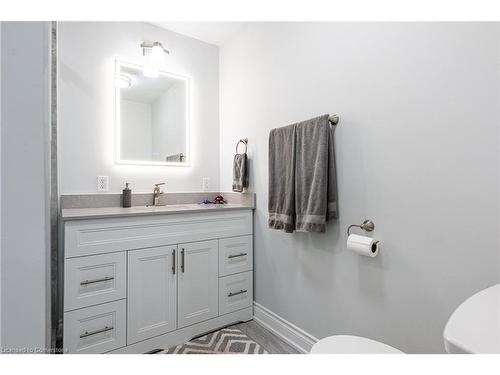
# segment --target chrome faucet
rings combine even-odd
[[[160,188],[161,185],[165,185],[165,183],[159,183],[155,185],[153,193],[153,206],[160,206],[160,195],[164,193]]]

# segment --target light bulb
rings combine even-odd
[[[151,54],[150,58],[153,65],[159,70],[163,68],[164,58],[164,53],[163,48],[159,45],[153,45],[152,49],[151,50]]]
[[[163,48],[159,45],[154,44],[151,48],[150,56],[146,56],[146,60],[143,71],[143,75],[147,77],[156,78],[159,76],[159,70],[163,69],[164,61],[164,52]]]

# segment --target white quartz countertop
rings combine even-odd
[[[121,217],[142,216],[159,215],[183,213],[188,213],[214,211],[220,211],[242,209],[253,209],[253,206],[242,204],[183,204],[157,206],[134,206],[130,208],[114,207],[90,208],[74,208],[61,210],[61,216],[63,220],[70,220],[91,219],[102,218]]]

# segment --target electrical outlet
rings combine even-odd
[[[206,177],[202,179],[202,191],[207,192],[209,191],[210,187],[210,178]]]
[[[97,176],[97,191],[102,192],[107,192],[109,189],[109,176]]]

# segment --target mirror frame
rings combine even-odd
[[[190,100],[190,81],[189,77],[175,73],[160,70],[158,74],[165,76],[185,81],[186,87],[186,162],[176,162],[144,161],[122,159],[120,154],[121,142],[121,97],[120,88],[115,83],[116,78],[119,77],[122,66],[142,71],[143,66],[116,59],[113,78],[114,96],[114,115],[115,131],[114,135],[115,160],[115,164],[128,165],[163,166],[189,167],[191,158],[190,151],[190,109],[191,105]]]

